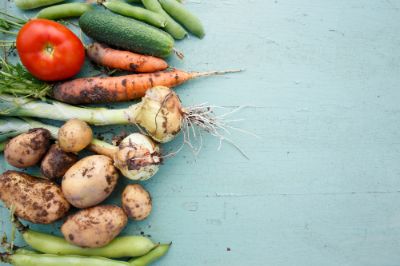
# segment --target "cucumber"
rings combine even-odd
[[[83,32],[94,40],[113,46],[125,49],[133,52],[160,57],[167,57],[173,52],[174,40],[169,34],[157,28],[136,20],[115,14],[108,11],[94,10],[84,13],[79,20],[79,24]]]

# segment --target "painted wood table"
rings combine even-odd
[[[338,0],[334,1],[312,0],[188,0],[186,5],[204,21],[208,33],[203,40],[192,38],[177,43],[177,47],[187,55],[183,61],[173,58],[169,61],[171,65],[188,70],[214,70],[237,68],[246,69],[241,73],[192,81],[176,90],[186,105],[208,102],[215,105],[228,107],[220,111],[227,112],[238,106],[248,106],[230,117],[243,120],[233,125],[256,134],[259,138],[233,130],[229,138],[248,154],[249,160],[245,159],[234,146],[224,142],[220,150],[218,140],[205,135],[201,152],[196,157],[187,146],[176,156],[166,161],[157,175],[143,184],[152,193],[154,209],[150,218],[142,222],[131,222],[123,233],[149,235],[156,241],[173,241],[173,245],[167,257],[154,265],[203,265],[232,266],[252,265],[379,266],[400,265],[400,14],[400,2],[393,0]],[[1,208],[1,231],[9,232],[8,209]],[[122,179],[121,183],[108,202],[119,203],[121,190],[129,181]],[[59,234],[59,224],[51,226],[33,225],[34,229]],[[180,146],[182,139],[178,138],[163,148],[170,152]],[[12,12],[17,12],[10,1],[0,0]],[[1,160],[1,171],[12,168]],[[109,133],[116,129],[102,128],[98,132]],[[17,243],[23,244],[19,236]]]

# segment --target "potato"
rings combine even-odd
[[[78,157],[77,154],[64,152],[59,146],[58,144],[53,144],[43,159],[41,163],[41,171],[44,176],[50,179],[55,179],[63,177],[66,172],[72,165],[78,161]]]
[[[66,152],[74,152],[76,153],[82,150],[90,144],[93,138],[93,134],[92,130],[89,125],[85,122],[78,119],[71,119],[64,124],[58,131],[58,140],[60,148]]]
[[[45,129],[40,128],[36,128],[15,137],[8,142],[5,148],[4,153],[5,158],[8,163],[14,167],[23,168],[32,166],[38,163],[42,158],[48,149],[50,145],[50,141],[51,135],[49,131]]]
[[[81,210],[73,215],[69,216],[65,223],[61,226],[61,231],[67,241],[78,246],[92,248],[105,246],[118,235],[127,224],[127,217],[120,207],[112,205],[103,205]]]
[[[62,180],[62,190],[67,200],[74,206],[78,208],[84,208],[91,207],[98,204],[107,198],[115,188],[118,178],[118,173],[113,164],[113,162],[109,157],[102,155],[93,155],[82,159],[73,165],[65,174]]]
[[[59,219],[65,215],[71,206],[64,197],[60,188],[55,184],[46,180],[36,178],[24,173],[16,171],[7,171],[0,176],[0,198],[8,208],[14,206],[16,215],[21,218],[33,223],[48,224],[53,222]]]
[[[143,220],[148,217],[152,209],[152,201],[150,195],[141,185],[137,184],[131,184],[127,185],[123,192],[122,197],[122,207],[129,218],[131,218],[134,220]]]

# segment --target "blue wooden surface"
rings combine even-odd
[[[212,0],[187,1],[187,6],[202,18],[208,33],[204,40],[193,38],[178,43],[177,47],[187,55],[184,61],[170,60],[171,65],[190,70],[204,70],[234,68],[245,68],[244,73],[195,81],[176,89],[185,105],[205,102],[225,106],[253,105],[259,108],[247,108],[234,116],[246,119],[238,125],[259,135],[261,140],[235,132],[232,137],[251,157],[247,161],[230,145],[223,145],[221,151],[217,151],[218,141],[206,136],[204,148],[198,157],[194,157],[189,149],[185,149],[175,157],[165,162],[158,175],[144,184],[154,198],[154,211],[149,219],[140,223],[131,222],[123,233],[131,234],[143,232],[158,241],[173,241],[173,247],[167,257],[155,265],[217,265],[221,266],[264,265],[329,265],[379,266],[400,265],[400,90],[400,2],[393,0],[338,0],[334,1],[312,0]],[[34,228],[59,234],[58,226],[34,226]],[[8,230],[7,210],[2,209],[2,231]],[[128,181],[124,180],[112,197],[113,202],[119,202],[119,192]],[[164,148],[171,149],[180,145],[179,139]],[[8,168],[3,162],[1,170]]]

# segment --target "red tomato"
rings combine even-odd
[[[66,27],[54,21],[43,19],[34,19],[25,24],[18,33],[16,44],[18,53],[23,64],[31,74],[39,79],[47,81],[53,81],[66,79],[71,77],[79,72],[84,62],[85,52],[84,46],[78,37],[70,30]]]

